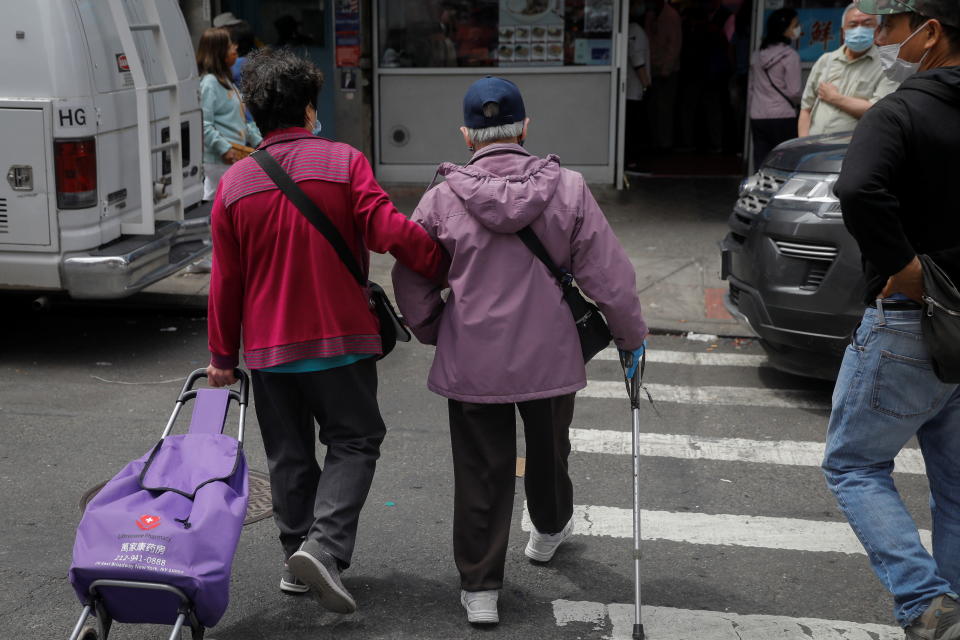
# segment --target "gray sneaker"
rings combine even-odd
[[[533,526],[525,551],[525,555],[530,559],[537,562],[549,562],[554,556],[560,545],[572,535],[573,529],[573,519],[571,518],[560,532],[553,534],[545,534],[538,531]]]
[[[309,591],[309,586],[304,583],[297,578],[290,569],[288,564],[285,562],[281,571],[280,586],[280,590],[286,593],[293,594],[301,594]]]
[[[322,607],[330,611],[347,615],[356,611],[356,602],[341,582],[336,559],[322,548],[318,542],[308,539],[301,545],[300,549],[289,558],[288,563],[291,572],[317,594]]]
[[[461,604],[466,609],[468,621],[473,624],[478,624],[491,625],[499,623],[498,608],[498,602],[499,590],[489,590],[472,592],[461,590]]]
[[[960,640],[960,604],[952,594],[944,594],[933,599],[928,607],[915,622],[905,629],[905,640]]]

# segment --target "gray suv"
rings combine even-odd
[[[842,224],[840,205],[833,193],[851,133],[806,137],[782,144],[770,154],[758,172],[743,182],[737,202],[729,219],[730,231],[722,242],[722,278],[729,281],[726,308],[758,335],[773,367],[796,374],[833,380],[851,333],[863,314],[862,298],[864,286],[858,246]]]

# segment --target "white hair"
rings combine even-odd
[[[524,125],[524,121],[515,122],[515,123],[476,129],[467,127],[467,134],[470,140],[475,144],[486,144],[514,138],[519,138],[523,131]]]
[[[859,10],[856,2],[853,2],[847,6],[842,15],[841,26],[841,30],[846,23],[846,21],[849,13],[853,10]]]

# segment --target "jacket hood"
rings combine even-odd
[[[762,69],[769,69],[788,56],[792,50],[789,46],[779,43],[764,49],[759,50],[758,55]]]
[[[466,210],[486,228],[497,233],[513,233],[527,226],[542,214],[548,202],[552,199],[561,179],[561,169],[558,156],[552,154],[542,159],[532,155],[518,144],[495,144],[487,147],[476,153],[470,163],[464,166],[448,163],[441,164],[437,172],[445,177],[447,186],[464,202]]]
[[[960,67],[953,66],[934,69],[919,73],[906,80],[901,86],[900,90],[918,90],[937,97],[950,104],[960,104]]]

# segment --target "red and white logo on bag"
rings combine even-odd
[[[137,525],[140,529],[145,531],[153,529],[160,524],[161,520],[158,516],[150,515],[142,515],[137,521]]]

